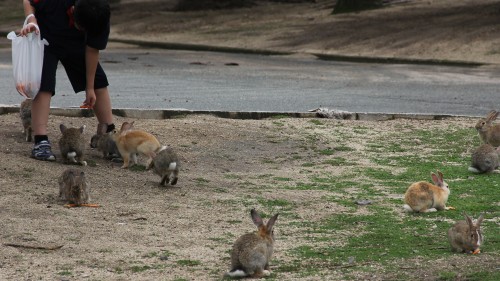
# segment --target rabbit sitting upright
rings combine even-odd
[[[439,170],[437,175],[431,172],[431,175],[434,185],[424,181],[413,183],[406,191],[404,199],[405,202],[404,209],[410,212],[433,212],[439,210],[446,210],[455,209],[452,207],[446,207],[446,205],[450,192],[448,185],[443,179],[443,175]]]
[[[32,140],[32,132],[31,119],[31,115],[32,99],[26,99],[21,103],[20,108],[20,116],[23,126],[23,132],[25,136],[25,138],[27,142],[31,142]]]
[[[85,174],[82,170],[73,168],[67,168],[61,175],[58,180],[59,186],[59,198],[67,202],[66,207],[78,207],[82,206],[91,207],[99,207],[95,204],[89,204],[90,196],[90,186],[86,178]]]
[[[278,216],[278,214],[276,214],[265,224],[255,209],[251,209],[251,216],[254,223],[259,229],[255,232],[248,233],[239,237],[233,246],[231,254],[231,268],[229,272],[225,273],[225,277],[244,277],[249,276],[255,278],[261,278],[270,275],[269,267],[269,263],[273,253],[274,237],[273,227]]]
[[[494,172],[499,166],[500,151],[500,147],[495,149],[492,145],[488,144],[483,144],[475,149],[472,154],[471,161],[471,166],[467,169],[471,172],[476,173],[483,173]]]
[[[180,163],[177,155],[173,149],[169,146],[163,146],[153,159],[153,160],[148,168],[149,169],[153,168],[153,171],[161,177],[160,185],[164,186],[168,184],[170,180],[170,175],[172,178],[171,185],[175,185],[178,180],[178,175],[180,167]]]
[[[473,222],[471,218],[465,213],[464,214],[465,220],[457,221],[448,231],[448,238],[451,245],[453,251],[466,253],[471,254],[476,254],[480,253],[480,247],[483,241],[483,237],[481,231],[480,226],[484,218],[484,214],[480,215],[475,224]]]
[[[489,144],[495,147],[500,147],[500,124],[493,124],[493,121],[497,118],[500,113],[492,109],[485,118],[481,118],[476,124],[475,127],[483,143]]]
[[[66,163],[78,163],[84,166],[88,164],[83,160],[85,149],[85,142],[83,134],[85,127],[85,125],[79,128],[67,128],[64,124],[60,124],[60,128],[62,135],[59,141],[59,146],[61,154]]]

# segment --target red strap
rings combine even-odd
[[[73,10],[74,12],[73,7],[75,6],[70,6],[72,7],[68,8],[66,12],[68,16],[69,20],[69,27],[74,27],[74,19]],[[38,1],[40,0],[36,0],[34,1]]]

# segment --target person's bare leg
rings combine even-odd
[[[50,110],[50,104],[52,96],[52,92],[39,92],[33,101],[32,106],[31,112],[32,118],[32,126],[34,135],[47,135],[47,129]]]
[[[95,90],[96,97],[96,101],[94,107],[94,111],[98,120],[97,132],[95,133],[99,134],[103,133],[101,127],[101,126],[105,125],[104,127],[106,132],[114,129],[111,101],[107,87],[102,88]],[[110,124],[113,124],[113,126],[109,127]]]
[[[95,91],[96,95],[96,101],[94,107],[94,111],[99,123],[106,124],[112,124],[113,122],[113,117],[112,112],[111,101],[107,87],[103,87],[105,88],[96,89]]]

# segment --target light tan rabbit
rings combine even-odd
[[[472,154],[471,161],[471,166],[467,169],[471,172],[476,173],[498,172],[494,170],[499,167],[500,147],[495,149],[492,145],[488,144],[483,144],[475,149]]]
[[[62,135],[59,141],[59,146],[61,155],[66,163],[78,163],[84,166],[88,164],[83,160],[85,151],[85,141],[83,133],[85,129],[85,125],[79,128],[67,128],[64,124],[60,124],[60,128]]]
[[[448,231],[448,238],[451,245],[453,251],[459,252],[463,252],[469,254],[480,254],[480,247],[483,241],[483,236],[481,232],[480,226],[484,218],[484,214],[480,215],[475,224],[474,224],[472,220],[468,215],[464,213],[465,220],[457,221]]]
[[[482,118],[477,122],[475,127],[481,139],[484,143],[490,144],[495,147],[500,147],[500,124],[493,124],[493,122],[498,116],[500,112],[493,110],[487,114],[486,118]]]
[[[78,207],[82,206],[91,207],[99,207],[95,204],[89,204],[90,196],[90,186],[86,178],[85,174],[82,170],[74,168],[67,168],[61,175],[58,180],[59,186],[59,198],[69,203],[64,206],[67,207]]]
[[[133,123],[124,122],[121,128],[119,133],[115,131],[112,137],[115,142],[120,153],[123,159],[123,164],[121,168],[128,168],[131,157],[135,165],[137,162],[137,158],[136,154],[139,153],[148,157],[148,160],[145,167],[149,167],[153,159],[162,147],[156,137],[149,133],[141,130],[135,130],[131,129]]]
[[[452,207],[446,207],[446,205],[450,191],[447,183],[443,179],[443,174],[438,170],[438,175],[431,173],[431,175],[434,185],[424,181],[417,182],[410,185],[405,194],[404,201],[405,201],[404,210],[411,212],[433,212],[439,210],[446,210],[455,209]]]
[[[31,115],[32,99],[26,99],[21,103],[20,108],[20,116],[23,126],[23,132],[25,136],[25,138],[27,142],[31,142],[32,140],[32,134],[31,119]]]
[[[251,209],[251,215],[252,219],[258,230],[255,232],[245,234],[239,237],[233,246],[231,254],[231,268],[229,272],[225,273],[225,277],[229,277],[236,278],[249,276],[255,278],[261,278],[270,275],[269,264],[273,253],[274,239],[274,234],[273,227],[278,217],[277,213],[265,224],[255,209]]]
[[[153,171],[161,177],[160,185],[166,186],[170,181],[170,175],[172,180],[170,185],[176,185],[178,179],[178,175],[180,167],[180,162],[177,155],[173,149],[169,146],[163,146],[154,158],[149,167],[147,168],[149,169],[153,168]]]

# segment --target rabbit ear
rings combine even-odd
[[[66,130],[66,126],[64,124],[60,124],[60,130],[62,133]]]
[[[263,223],[262,219],[255,209],[252,209],[251,212],[251,216],[254,223],[257,227],[259,227],[263,225]]]
[[[476,223],[476,225],[478,228],[481,224],[484,218],[484,213],[482,213],[478,219]]]
[[[486,118],[487,122],[490,122],[496,119],[498,116],[500,112],[498,112],[494,110],[493,110],[489,112]]]
[[[474,225],[472,219],[464,212],[463,214],[466,220],[466,221],[468,224],[470,228],[474,227]]]
[[[272,217],[271,217],[267,223],[267,231],[270,232],[271,232],[276,220],[277,220],[278,216],[278,214],[276,214]]]
[[[432,172],[431,175],[432,179],[434,183],[435,184],[439,186],[440,184],[440,182],[439,178],[436,174]]]

